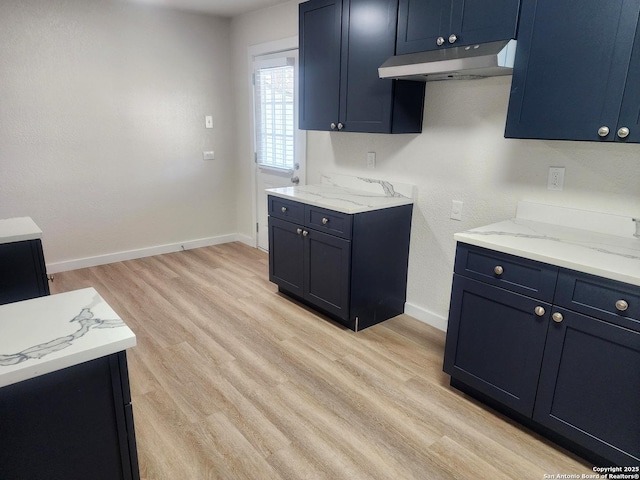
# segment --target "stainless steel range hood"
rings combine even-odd
[[[378,69],[380,78],[386,78],[425,81],[482,78],[491,76],[512,75],[517,40],[507,40],[476,45],[455,47],[391,57]]]

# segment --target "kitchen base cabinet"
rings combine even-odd
[[[354,331],[358,331],[403,313],[406,296],[406,286],[412,204],[353,214],[346,214],[269,195],[268,199],[269,215],[269,279],[278,285],[280,292],[287,294],[318,310]]]
[[[562,322],[550,324],[544,361],[542,367],[534,420],[593,451],[607,450],[607,458],[615,464],[628,466],[640,462],[640,329],[636,331],[560,308],[554,308],[554,313],[562,315]]]
[[[640,381],[640,288],[631,285],[465,244],[458,244],[445,352],[444,371],[451,375],[451,384],[477,397],[599,465],[640,466],[640,411],[638,404]]]
[[[49,295],[49,290],[41,239],[29,240],[0,244],[0,304],[4,304]]]
[[[15,480],[53,479],[76,480],[137,480],[139,476],[133,417],[125,352],[121,352],[0,388],[0,478]]]

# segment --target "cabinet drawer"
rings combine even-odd
[[[307,205],[305,208],[305,226],[343,238],[350,239],[352,234],[352,215],[342,213],[317,207]]]
[[[269,195],[268,198],[268,215],[294,222],[302,223],[304,219],[304,204],[297,202]]]
[[[640,287],[583,273],[561,269],[558,278],[558,286],[554,300],[555,304],[589,315],[622,324],[627,327],[640,331]]]
[[[455,273],[512,291],[549,302],[553,300],[558,271],[558,267],[539,262],[470,245],[458,243],[455,264]]]

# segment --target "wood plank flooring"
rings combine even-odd
[[[51,286],[53,294],[93,285],[136,334],[138,343],[128,354],[141,478],[151,480],[267,479],[543,479],[545,474],[590,474],[592,466],[447,385],[450,379],[442,370],[445,334],[408,316],[403,315],[355,334],[277,293],[277,287],[268,281],[268,255],[239,243],[221,245],[56,274]]]

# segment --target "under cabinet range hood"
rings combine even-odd
[[[395,56],[390,58],[378,69],[380,78],[426,81],[461,79],[471,79],[512,74],[516,48],[517,40],[505,40],[475,45],[455,47],[423,52]]]

